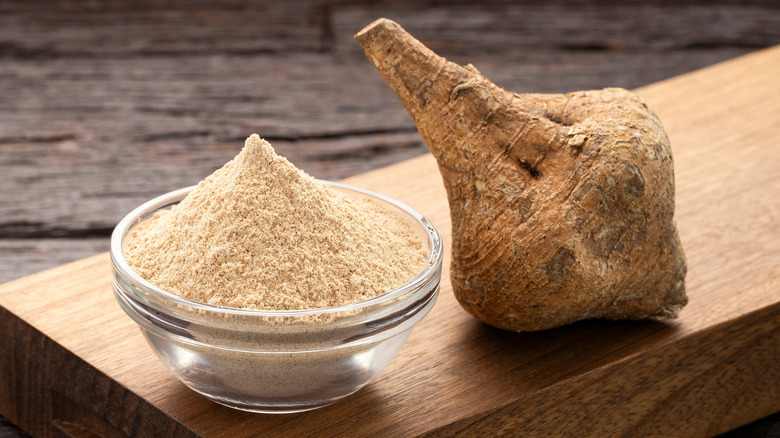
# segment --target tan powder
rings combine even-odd
[[[201,182],[184,200],[170,209],[157,213],[152,220],[132,233],[125,251],[127,262],[139,275],[161,288],[190,299],[210,304],[244,309],[283,310],[305,309],[337,306],[369,299],[403,284],[421,270],[426,260],[426,253],[420,240],[405,221],[370,201],[349,197],[312,178],[275,153],[270,144],[255,134],[248,138],[242,151],[231,161]]]

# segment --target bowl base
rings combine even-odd
[[[208,399],[219,404],[230,408],[252,413],[269,414],[288,414],[304,412],[313,410],[328,406],[350,395],[354,394],[357,390],[349,394],[332,399],[309,404],[303,403],[274,403],[270,404],[256,403],[248,403],[236,400],[212,396],[194,389],[192,390],[202,395]]]

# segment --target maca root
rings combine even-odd
[[[543,330],[589,318],[638,319],[649,317],[673,318],[687,302],[685,287],[686,262],[674,221],[674,176],[670,143],[657,117],[638,95],[618,88],[562,94],[517,94],[500,89],[471,66],[459,66],[438,56],[390,20],[379,19],[355,35],[366,54],[404,106],[437,161],[448,193],[452,224],[452,254],[451,279],[455,295],[465,309],[480,320],[497,327],[517,331]]]

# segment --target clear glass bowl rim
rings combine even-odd
[[[140,217],[152,211],[159,210],[161,205],[170,204],[170,199],[182,198],[198,186],[191,186],[165,193],[142,204],[133,210],[122,219],[112,232],[109,253],[113,266],[117,273],[129,280],[142,292],[165,302],[191,309],[220,314],[253,317],[305,317],[352,312],[381,305],[413,292],[430,280],[431,276],[441,269],[443,254],[443,246],[441,237],[435,228],[423,215],[407,205],[391,197],[366,189],[338,182],[318,180],[324,184],[344,190],[351,191],[387,202],[415,219],[428,237],[430,252],[428,259],[422,270],[401,286],[370,299],[341,306],[298,310],[273,311],[235,308],[212,305],[188,299],[158,287],[143,278],[134,271],[125,260],[122,248],[124,238],[129,229],[138,222]]]

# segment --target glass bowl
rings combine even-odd
[[[323,181],[332,188],[350,196],[367,198],[405,219],[427,247],[428,259],[422,270],[404,285],[371,299],[338,307],[290,311],[258,311],[216,306],[190,300],[161,289],[142,278],[131,269],[124,257],[123,249],[130,231],[157,212],[181,201],[195,186],[177,190],[148,201],[127,215],[113,231],[110,247],[115,295],[121,307],[137,324],[154,352],[176,377],[193,390],[220,404],[247,411],[267,413],[288,413],[310,410],[330,404],[357,391],[374,378],[395,356],[414,327],[432,308],[439,292],[443,250],[440,236],[427,219],[403,203],[370,191],[338,183]]]

